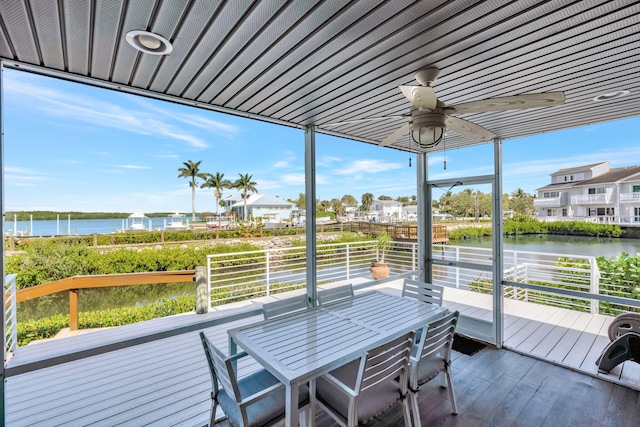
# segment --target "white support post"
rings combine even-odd
[[[416,177],[418,194],[417,201],[417,233],[418,255],[418,269],[420,272],[420,280],[431,283],[433,279],[433,266],[432,261],[433,257],[432,248],[432,228],[431,205],[431,192],[427,186],[427,174],[428,165],[426,153],[417,153]]]
[[[4,174],[4,136],[3,119],[4,115],[3,88],[3,78],[4,66],[0,62],[0,170],[0,211],[3,215],[0,215],[0,225],[2,230],[6,229],[4,223],[5,201],[5,188],[4,183],[5,179]],[[6,423],[5,410],[6,412],[5,377],[6,360],[4,360],[0,377],[0,425],[4,426]],[[6,274],[5,269],[5,252],[4,249],[0,251],[0,277],[4,280]],[[4,320],[1,328],[3,339],[3,345],[6,349],[6,328]],[[2,303],[3,311],[2,319],[5,319],[6,313],[6,303]],[[3,289],[3,301],[6,301],[6,296]],[[14,236],[16,231],[14,227]]]
[[[316,228],[316,179],[315,126],[307,126],[305,129],[305,195],[306,203],[305,207],[306,219],[306,279],[308,304],[313,307],[317,305],[317,279]]]
[[[503,277],[504,273],[503,244],[503,220],[502,197],[502,140],[499,138],[494,138],[494,179],[492,195],[493,195],[493,229],[492,233],[493,239],[493,280],[494,286],[493,293],[494,311],[493,309],[496,346],[501,349],[503,342],[503,310],[504,300]]]

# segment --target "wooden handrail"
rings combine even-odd
[[[195,270],[179,270],[177,271],[166,271],[120,274],[86,275],[72,277],[27,288],[21,289],[16,292],[16,302],[21,302],[56,293],[68,291],[69,295],[70,330],[78,330],[78,299],[79,289],[100,288],[107,287],[184,282],[193,282],[195,279]]]
[[[190,282],[194,281],[195,270],[180,270],[176,271],[166,271],[120,274],[84,275],[67,278],[27,288],[20,289],[16,293],[16,298],[17,302],[22,302],[44,296],[75,289],[83,289],[134,285],[155,284],[179,282]]]

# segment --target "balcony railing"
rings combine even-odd
[[[16,274],[8,274],[4,280],[4,301],[5,305],[4,316],[4,329],[5,333],[4,342],[4,357],[5,365],[9,353],[13,353],[15,351],[17,344],[17,311],[16,288]]]
[[[571,197],[572,204],[577,205],[604,204],[612,204],[613,202],[611,194],[590,194],[588,195],[579,195]]]
[[[546,208],[559,207],[563,206],[563,197],[551,197],[547,198],[537,198],[533,200],[534,204],[534,207],[539,208]]]
[[[640,192],[632,192],[630,193],[621,193],[620,196],[620,202],[625,202],[627,203],[631,202],[640,203]]]
[[[216,306],[240,300],[265,296],[306,287],[306,246],[260,250],[226,254],[207,255],[207,267],[211,305]],[[375,241],[316,245],[317,283],[321,284],[360,277],[370,277],[369,267],[378,257]],[[391,274],[395,275],[417,270],[417,244],[409,242],[395,242],[384,257],[391,269]]]
[[[633,295],[624,284],[616,282],[615,276],[600,274],[595,257],[508,250],[504,252],[504,277],[505,281],[542,286],[548,290],[532,291],[516,286],[505,286],[504,295],[508,298],[574,309],[594,313],[599,313],[601,303],[594,296],[614,294],[618,297],[633,299]],[[306,287],[306,271],[305,246],[228,254],[209,255],[207,258],[211,304],[215,306],[235,301]],[[493,262],[491,249],[433,244],[433,283],[444,286],[485,293],[490,293],[493,285],[491,269]],[[370,278],[368,269],[371,261],[375,259],[375,241],[366,242],[317,245],[317,279],[319,284],[362,277]],[[384,260],[389,262],[393,275],[405,275],[417,270],[417,243],[396,243]],[[580,295],[579,297],[562,295],[564,291]],[[608,287],[602,291],[600,283],[605,283]],[[640,306],[634,303],[626,308]]]

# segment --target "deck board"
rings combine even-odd
[[[565,410],[572,412],[565,419],[576,422],[580,417],[579,407],[592,405],[582,415],[585,420],[619,426],[638,425],[640,376],[640,364],[628,361],[608,374],[598,374],[595,359],[608,343],[607,330],[611,317],[546,307],[519,301],[505,301],[505,345],[516,352],[487,348],[472,356],[455,353],[452,368],[461,414],[455,417],[447,412],[446,395],[439,386],[431,386],[420,404],[423,411],[423,425],[514,425],[533,426],[552,425]],[[191,426],[204,424],[208,420],[210,384],[208,369],[196,330],[8,377],[6,381],[7,424],[12,426],[43,425],[170,425]],[[491,306],[491,296],[446,288],[444,305],[485,318]],[[260,315],[204,329],[210,339],[223,350],[227,351],[227,329],[260,320]],[[86,345],[72,342],[90,336],[93,345],[101,345],[101,337],[111,343],[118,328],[59,340],[57,346],[71,342],[71,352]],[[11,363],[43,357],[50,342],[19,349],[26,351]],[[377,426],[401,425],[401,414],[393,412],[379,418]],[[243,358],[239,364],[240,376],[246,375],[261,367],[250,358]],[[591,374],[587,376],[521,354],[528,353]],[[140,325],[139,334],[155,334],[159,326]],[[577,403],[568,403],[567,386],[575,388]],[[319,426],[334,426],[325,415],[318,413]],[[395,294],[400,293],[397,285],[386,283],[382,287]],[[127,339],[135,336],[133,325],[125,331]],[[628,385],[622,391],[614,382]],[[626,408],[634,408],[636,415],[630,415]],[[180,325],[188,324],[184,317],[178,320]],[[610,381],[603,386],[600,377]]]

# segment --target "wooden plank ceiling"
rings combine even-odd
[[[416,84],[413,73],[430,65],[440,68],[440,77],[432,84],[438,99],[448,105],[488,98],[538,92],[565,91],[566,104],[556,107],[458,115],[507,139],[640,115],[640,5],[638,1],[582,1],[427,0],[295,1],[273,0],[194,1],[182,0],[61,0],[55,1],[13,0],[0,2],[0,57],[6,66],[264,120],[299,127],[316,124],[318,131],[376,144],[408,121],[411,104],[400,92],[397,85]],[[132,48],[124,38],[130,30],[147,30],[170,39],[174,50],[166,56],[144,54]],[[446,149],[477,144],[448,131]],[[392,146],[405,151],[420,151],[406,134]],[[628,90],[626,97],[594,102],[595,96]],[[382,117],[386,119],[357,121]]]

